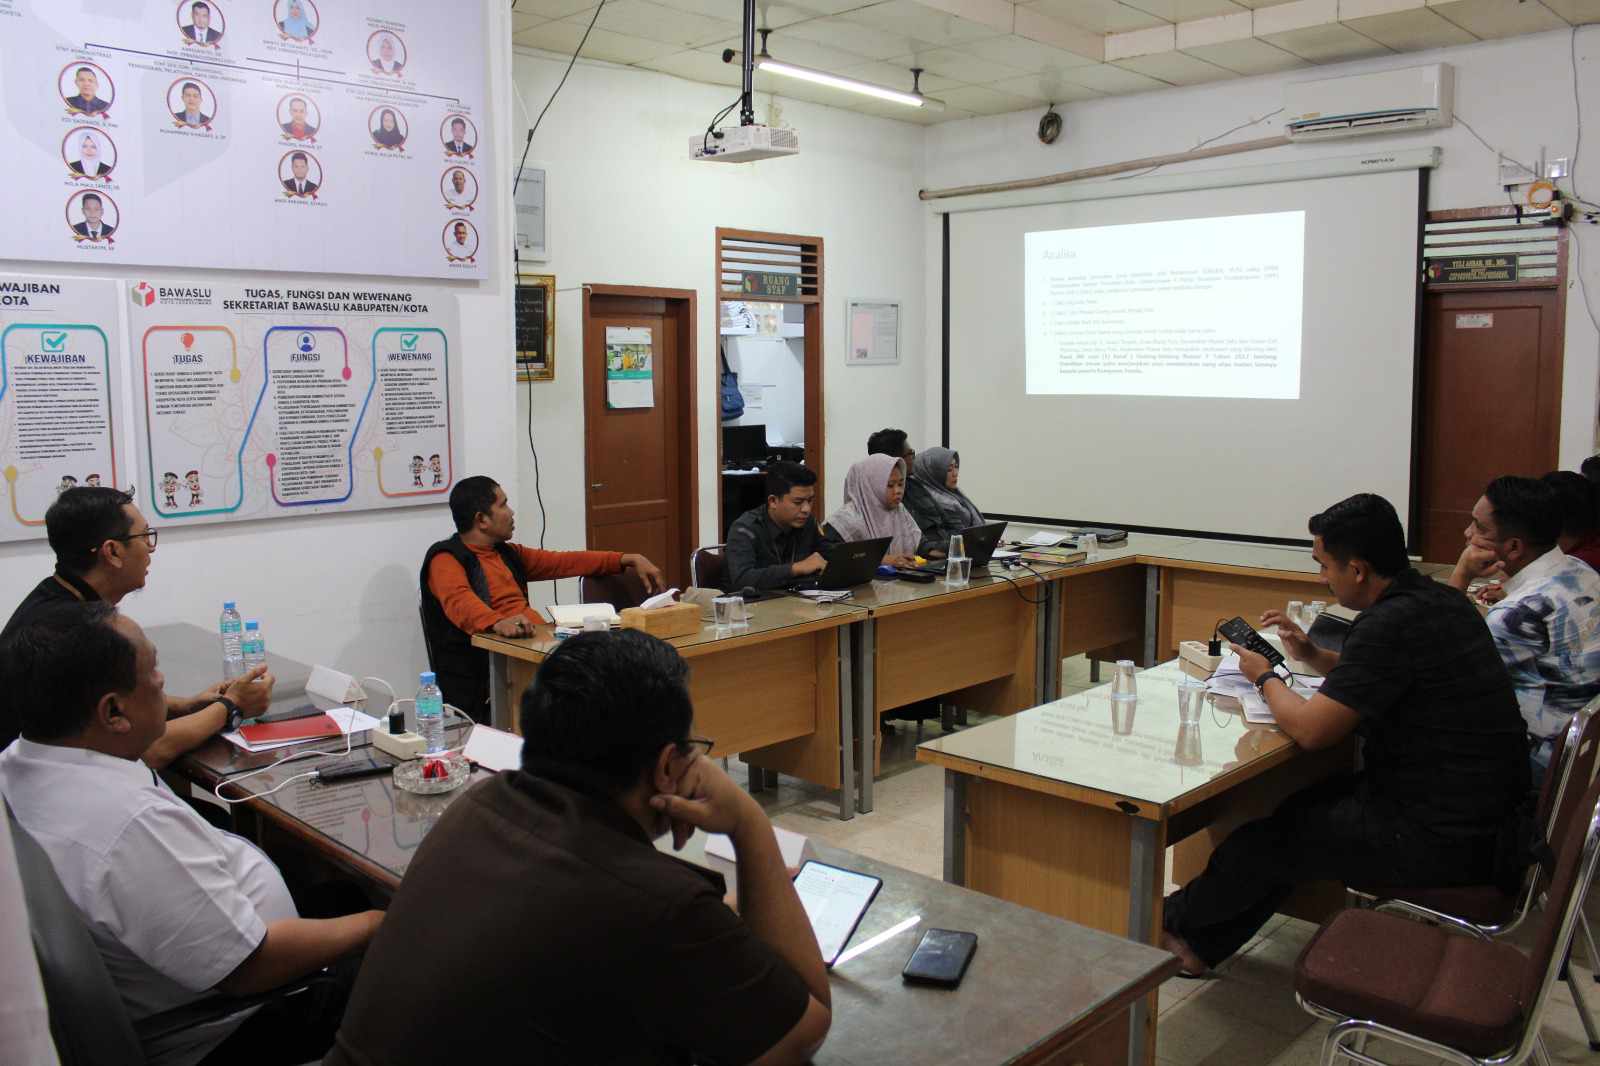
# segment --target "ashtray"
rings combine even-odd
[[[402,763],[393,770],[393,781],[396,787],[415,794],[435,794],[451,791],[465,782],[471,775],[471,761],[458,754],[442,754],[422,757]]]

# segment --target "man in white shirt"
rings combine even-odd
[[[1513,682],[1533,748],[1535,785],[1547,766],[1554,739],[1580,708],[1600,693],[1600,576],[1588,565],[1563,553],[1556,543],[1562,526],[1560,506],[1552,486],[1536,478],[1505,476],[1492,481],[1472,511],[1472,520],[1464,532],[1468,541],[1449,582],[1464,591],[1471,580],[1504,572],[1503,597],[1487,607],[1487,622]]]
[[[280,872],[255,845],[211,826],[165,786],[138,758],[166,729],[166,701],[155,649],[138,625],[106,603],[90,602],[61,606],[23,627],[0,650],[0,684],[19,708],[23,736],[0,755],[0,788],[21,826],[40,844],[88,927],[132,1021],[214,994],[254,995],[363,953],[383,916],[378,910],[322,920],[300,919]],[[301,993],[252,1015],[249,1011],[144,1047],[152,1064],[298,1063],[326,1052],[343,1011],[343,995]]]

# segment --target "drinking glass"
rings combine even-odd
[[[1198,725],[1207,689],[1207,683],[1201,680],[1186,678],[1178,682],[1178,700],[1180,723],[1186,727]]]
[[[1134,662],[1128,658],[1116,661],[1111,686],[1111,698],[1115,701],[1132,701],[1137,699],[1137,694]]]
[[[947,559],[945,583],[952,587],[963,587],[968,585],[970,578],[971,558],[964,556],[951,555]]]
[[[744,615],[744,601],[741,595],[725,595],[714,598],[715,631],[719,634],[726,634],[732,632],[736,625],[735,619],[741,619],[740,625],[748,625],[747,621],[743,621]]]

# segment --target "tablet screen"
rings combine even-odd
[[[829,866],[815,861],[807,861],[796,877],[794,884],[814,931],[825,963],[831,967],[848,942],[865,911],[882,885],[879,878]]]

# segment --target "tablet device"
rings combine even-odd
[[[844,949],[881,886],[881,879],[827,865],[813,860],[805,863],[794,879],[795,888],[810,921],[826,965],[830,968]]]

